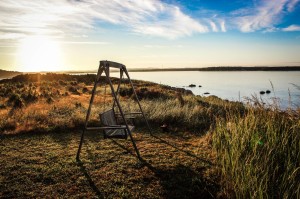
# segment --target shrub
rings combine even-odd
[[[136,93],[138,97],[140,100],[145,99],[160,99],[158,98],[164,99],[168,99],[170,97],[166,92],[159,89],[149,89],[145,87],[143,87],[141,88],[136,90]]]
[[[23,100],[19,95],[18,97],[16,97],[13,103],[13,108],[21,108],[25,106],[25,104]]]
[[[78,82],[76,81],[72,81],[71,80],[70,85],[75,86],[79,85],[78,84]]]
[[[86,93],[90,91],[89,90],[87,87],[83,87],[82,89],[82,93]]]
[[[74,86],[70,86],[68,89],[68,91],[72,93],[72,94],[79,95],[80,94],[76,87]]]
[[[67,83],[65,81],[61,80],[59,80],[58,83],[63,86],[67,85]]]
[[[25,104],[23,98],[18,94],[13,93],[13,95],[12,93],[7,102],[7,103],[14,108],[21,108],[25,106]]]
[[[131,88],[120,88],[119,93],[122,97],[130,97],[133,93],[133,89]]]
[[[23,100],[24,99],[26,103],[33,103],[37,101],[38,99],[38,97],[37,93],[33,93],[29,92],[28,94],[23,96]]]
[[[54,99],[52,97],[48,97],[46,101],[49,105],[50,104],[54,102]]]

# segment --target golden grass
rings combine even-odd
[[[0,148],[1,154],[0,179],[0,197],[26,198],[31,197],[39,198],[47,196],[53,198],[92,198],[96,197],[105,198],[199,198],[212,198],[217,196],[219,189],[212,171],[213,163],[206,145],[203,138],[192,134],[174,135],[156,134],[155,138],[137,131],[134,137],[144,161],[140,162],[136,157],[130,142],[125,140],[103,140],[101,134],[87,133],[85,143],[82,148],[81,161],[76,163],[75,158],[80,134],[78,132],[68,133],[64,132],[48,134],[39,134],[7,136],[2,138]]]
[[[257,99],[254,99],[256,106],[246,106],[241,103],[225,101],[213,96],[207,97],[194,96],[172,88],[147,82],[135,82],[138,95],[141,99],[141,105],[155,133],[151,138],[142,127],[134,136],[143,159],[140,163],[136,157],[130,141],[120,140],[103,140],[101,134],[88,133],[82,151],[81,162],[76,162],[75,157],[79,141],[79,130],[83,127],[92,89],[92,76],[82,77],[63,76],[66,80],[62,80],[53,74],[49,76],[36,76],[41,82],[30,82],[31,76],[18,77],[22,82],[7,82],[0,84],[0,151],[1,155],[0,174],[0,197],[26,198],[50,196],[56,198],[92,198],[96,197],[105,198],[212,198],[216,197],[227,198],[299,198],[300,154],[300,109],[283,111],[276,107],[267,107]],[[112,102],[109,91],[104,98],[104,88],[97,90],[89,125],[99,125],[99,113],[110,107]],[[125,88],[120,99],[125,112],[138,110],[131,91]],[[158,133],[161,124],[168,125],[169,133]],[[136,126],[146,126],[141,118],[136,118]],[[42,81],[41,78],[56,78],[55,81]]]

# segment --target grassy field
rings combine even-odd
[[[77,150],[95,76],[91,75],[74,76],[61,74],[33,74],[17,76],[13,79],[0,81],[0,151],[1,155],[0,174],[0,198],[34,198],[38,197],[63,198],[232,198],[300,198],[300,110],[281,111],[277,106],[267,107],[264,103],[257,99],[246,105],[236,102],[225,101],[213,96],[207,97],[195,96],[184,90],[147,82],[135,81],[136,91],[154,133],[150,136],[141,117],[135,120],[137,128],[133,136],[143,159],[139,161],[129,140],[103,139],[102,132],[87,132],[83,146],[80,161],[75,160]],[[112,102],[109,91],[103,87],[98,89],[89,126],[99,126],[99,113],[109,108]],[[125,111],[134,111],[138,108],[132,96],[132,90],[124,84],[120,93],[120,99]],[[168,125],[168,132],[164,132],[159,128],[163,124]]]
[[[98,133],[87,133],[81,156],[81,161],[77,162],[75,158],[81,133],[77,131],[35,135],[31,134],[8,136],[1,139],[1,173],[0,197],[26,198],[31,197],[37,197],[92,198],[96,197],[103,198],[199,198],[214,198],[221,188],[215,183],[211,170],[213,166],[209,152],[210,148],[204,138],[190,134],[178,135],[157,134],[154,138],[137,130],[134,137],[143,159],[143,163],[138,160],[129,140],[114,140],[108,139],[104,140],[102,135]]]

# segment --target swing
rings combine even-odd
[[[133,85],[125,65],[119,63],[108,61],[100,61],[100,63],[98,71],[92,92],[92,94],[87,112],[84,128],[81,137],[77,153],[76,159],[79,160],[80,153],[84,138],[85,131],[96,131],[100,130],[104,132],[104,138],[120,138],[125,139],[129,136],[137,155],[140,160],[141,158],[138,149],[132,136],[130,132],[134,129],[134,125],[129,124],[128,119],[134,119],[133,115],[142,115],[148,128],[151,136],[152,135],[150,127],[141,106],[136,93]],[[100,80],[101,76],[104,72],[106,84],[109,84],[111,90],[111,94],[113,99],[113,104],[112,108],[103,112],[99,114],[101,126],[99,127],[88,127],[88,123],[91,113],[91,109],[94,99],[96,92],[97,86],[101,83]],[[123,72],[127,77],[130,85],[139,108],[139,112],[130,113],[124,113],[120,104],[118,96],[120,90],[120,86],[123,78]],[[120,77],[116,92],[113,86],[110,76],[110,68],[120,69]],[[104,103],[106,96],[106,85],[105,90]]]
[[[128,135],[128,133],[126,129],[121,129],[122,125],[118,124],[117,119],[117,118],[113,109],[110,109],[100,114],[100,119],[103,125],[104,126],[109,128],[105,129],[104,130],[104,138],[120,138],[127,139]],[[133,130],[135,126],[131,125],[128,125],[129,130],[131,131]],[[108,127],[120,127],[120,129],[110,128]]]
[[[123,119],[120,113],[116,113],[114,109],[116,105],[116,101],[114,101],[112,108],[108,110],[104,111],[105,109],[107,92],[106,94],[106,85],[105,83],[104,96],[104,108],[103,112],[99,114],[100,120],[102,126],[108,128],[103,130],[104,132],[104,138],[112,138],[127,139],[128,137],[128,133],[127,129],[115,129],[118,127],[122,127],[122,122],[124,126],[124,122]],[[131,112],[130,109],[130,104],[128,105],[129,109],[129,113],[123,113],[125,117],[125,119],[130,122],[128,122],[128,127],[131,132],[134,128],[134,122],[135,117],[133,117]],[[121,69],[120,73],[120,77],[118,87],[115,94],[116,94],[116,100],[120,101],[119,100],[118,95],[120,90],[123,78],[123,72]],[[110,127],[115,127],[112,129],[108,127]],[[125,86],[125,81],[124,84]]]

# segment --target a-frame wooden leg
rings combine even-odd
[[[109,72],[107,68],[105,71],[107,79],[107,80],[109,83],[112,93],[114,100],[115,101],[118,108],[120,112],[122,118],[126,126],[126,129],[128,133],[132,143],[137,155],[138,159],[141,160],[141,157],[139,151],[133,138],[131,132],[129,128],[123,112],[119,102],[117,98],[116,94],[111,81],[109,77]]]
[[[133,91],[135,97],[138,104],[139,108],[146,123],[150,134],[152,137],[152,131],[149,124],[147,119],[146,118],[141,106],[135,90],[132,82],[129,76],[129,74],[127,70],[125,68],[124,71],[129,81]]]
[[[84,129],[83,129],[80,141],[76,157],[77,162],[80,158],[80,154],[83,142],[84,142],[84,135],[87,128],[87,126],[91,112],[91,110],[95,95],[98,83],[99,83],[100,79],[101,76],[104,70],[104,68],[100,66],[97,74],[93,89],[92,91],[92,95],[90,101],[87,113],[85,122]]]

